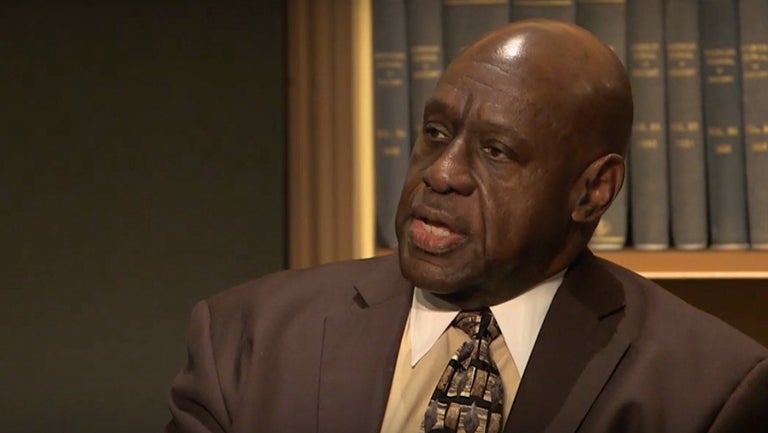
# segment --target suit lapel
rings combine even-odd
[[[617,331],[624,316],[624,296],[621,283],[600,265],[588,251],[571,266],[549,309],[522,380],[505,428],[505,433],[550,432],[562,433],[575,431],[629,346],[629,339]]]
[[[401,275],[396,257],[385,258],[385,264],[373,270],[355,284],[356,294],[350,309],[327,317],[325,321],[321,365],[318,407],[318,424],[320,432],[334,433],[344,431],[375,432],[380,428],[388,396],[400,341],[411,303],[412,287]]]

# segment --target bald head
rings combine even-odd
[[[448,69],[462,69],[473,63],[483,63],[503,71],[515,81],[514,86],[531,92],[538,99],[531,102],[551,117],[552,126],[561,131],[562,138],[575,147],[571,151],[590,149],[589,156],[593,157],[606,152],[625,154],[632,123],[632,95],[624,67],[611,49],[589,32],[575,25],[557,21],[538,19],[515,22],[490,32],[466,48],[451,62]]]

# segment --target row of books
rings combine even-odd
[[[519,0],[373,0],[374,95],[376,166],[377,241],[381,247],[395,247],[394,216],[412,142],[420,128],[423,105],[447,62],[466,45],[487,31],[514,20],[543,17],[578,23],[600,37],[626,65],[632,83],[635,106],[635,118],[628,159],[628,175],[619,197],[600,222],[590,245],[596,249],[618,249],[630,246],[640,249],[768,248],[768,25],[768,0]]]

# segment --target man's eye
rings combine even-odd
[[[495,159],[505,158],[506,154],[500,149],[496,147],[490,146],[483,146],[482,151],[491,157]]]
[[[424,133],[429,139],[434,140],[444,140],[448,138],[448,135],[443,131],[435,127],[427,125],[424,129]]]

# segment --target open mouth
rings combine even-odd
[[[448,226],[439,222],[432,221],[422,218],[415,217],[412,221],[410,227],[410,238],[413,245],[423,251],[434,255],[448,253],[464,242],[466,236],[456,232]]]

